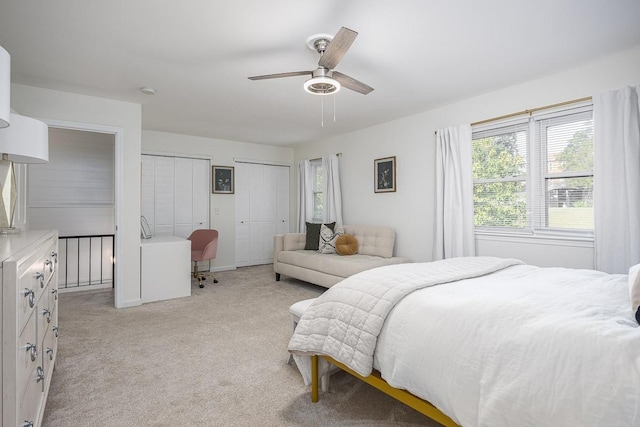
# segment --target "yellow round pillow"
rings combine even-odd
[[[336,252],[341,255],[352,255],[357,253],[358,245],[356,238],[352,235],[344,234],[337,237],[335,244]]]

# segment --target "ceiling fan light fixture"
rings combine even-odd
[[[318,95],[328,95],[337,93],[341,88],[340,83],[332,78],[324,76],[319,76],[311,78],[304,83],[304,90],[311,94]]]

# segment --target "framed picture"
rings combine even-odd
[[[212,166],[212,192],[216,194],[234,194],[234,167],[222,166]]]
[[[385,192],[396,192],[396,156],[374,160],[374,192],[378,193]]]

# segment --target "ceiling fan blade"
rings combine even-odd
[[[318,63],[319,66],[331,69],[335,68],[339,62],[343,57],[359,33],[345,27],[341,27],[341,28],[328,45]]]
[[[373,88],[340,72],[333,71],[332,76],[335,80],[339,82],[341,86],[352,90],[365,95],[369,93],[374,90]]]
[[[298,71],[296,72],[292,72],[272,74],[248,77],[248,79],[253,80],[258,80],[278,78],[291,77],[295,76],[310,75],[312,74],[312,71]]]

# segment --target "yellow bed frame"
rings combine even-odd
[[[461,427],[430,403],[412,394],[405,390],[395,388],[389,385],[380,375],[376,370],[366,377],[360,375],[343,364],[328,356],[320,355],[313,355],[311,364],[312,372],[312,379],[311,392],[312,402],[316,403],[319,399],[319,380],[318,371],[319,357],[347,372],[357,378],[369,384],[388,395],[416,410],[446,427]]]

